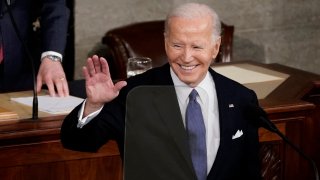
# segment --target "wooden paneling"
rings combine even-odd
[[[39,138],[42,136],[47,136],[41,131],[29,133],[25,132],[21,132],[13,133],[3,134],[2,145],[0,148],[0,179],[10,179],[32,180],[36,179],[59,180],[79,180],[86,179],[90,180],[103,179],[111,179],[113,180],[122,179],[122,163],[116,142],[112,141],[109,142],[100,149],[97,153],[79,152],[70,150],[63,148],[57,135],[59,131],[53,131],[56,135],[52,136],[50,135],[52,131],[45,131],[53,140],[48,140],[48,138]],[[27,135],[23,139],[22,134]],[[30,123],[36,123],[37,122],[27,121]]]

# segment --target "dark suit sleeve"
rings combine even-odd
[[[69,15],[69,10],[66,6],[66,4],[65,0],[44,0],[43,5],[41,11],[41,24],[42,44],[42,48],[43,46],[42,52],[47,51],[54,51],[63,54],[65,49],[66,43],[68,25]]]
[[[89,139],[90,133],[87,133],[88,129],[88,128],[83,127],[85,128],[81,129],[77,127],[78,121],[78,114],[80,110],[81,106],[80,104],[79,106],[74,109],[64,120],[61,129],[61,141],[64,147],[70,149],[79,151],[83,151],[94,152],[98,150],[97,143]]]
[[[110,103],[105,104],[103,108],[99,114],[87,124],[81,128],[77,128],[78,120],[78,115],[81,105],[75,108],[64,120],[61,129],[61,141],[64,147],[70,149],[80,151],[95,152],[109,140],[112,139],[117,141],[121,152],[123,148],[124,128],[124,110],[123,106],[119,104],[117,99]]]

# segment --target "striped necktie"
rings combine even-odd
[[[189,102],[187,106],[186,113],[186,127],[188,136],[189,146],[190,149],[193,166],[198,180],[206,180],[207,176],[207,162],[206,139],[206,131],[205,127],[202,113],[201,108],[199,104],[196,99],[198,95],[197,90],[193,89],[189,96]]]

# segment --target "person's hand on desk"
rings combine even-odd
[[[119,95],[119,91],[125,86],[127,85],[127,81],[120,81],[114,84],[111,77],[108,64],[106,60],[102,57],[99,58],[96,54],[90,58],[87,59],[87,65],[83,68],[83,72],[86,82],[86,90],[87,98],[85,107],[84,112],[84,117],[93,112],[101,108],[103,104],[111,101]]]
[[[50,96],[54,96],[56,95],[55,88],[57,91],[58,96],[62,97],[70,95],[69,94],[69,90],[66,77],[62,66],[61,62],[57,61],[53,61],[47,58],[44,58],[41,63],[37,77],[37,91],[40,92],[42,85],[42,84],[46,84],[48,88]]]

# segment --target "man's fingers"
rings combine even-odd
[[[69,93],[68,82],[66,78],[62,83],[62,93],[64,97],[70,96],[69,95]]]
[[[65,98],[67,96],[69,96],[69,90],[67,81],[66,80],[63,84],[63,90]]]
[[[50,96],[55,96],[55,92],[54,85],[52,80],[48,80],[46,83],[47,86],[49,91]]]
[[[115,84],[115,88],[118,92],[119,91],[128,84],[127,83],[126,81],[120,81]]]
[[[55,80],[55,86],[59,97],[63,97],[64,96],[63,93],[63,87],[62,83],[63,79],[59,79],[59,78]]]
[[[87,67],[85,66],[83,66],[82,71],[83,71],[83,75],[85,79],[89,79],[90,77],[90,75]]]
[[[96,73],[100,73],[102,71],[101,68],[101,64],[100,59],[94,58],[93,61],[94,68]]]
[[[62,78],[57,79],[55,82],[56,89],[58,93],[59,97],[64,97],[69,95],[69,93],[67,81],[64,77],[60,77]]]
[[[87,61],[87,68],[90,75],[91,76],[93,76],[95,73],[96,72],[95,69],[93,61],[93,58],[88,58]]]
[[[100,61],[102,68],[101,68],[103,73],[108,74],[106,75],[110,76],[110,73],[108,63],[106,59],[102,57],[101,56]]]
[[[38,76],[37,79],[37,85],[36,89],[37,87],[37,92],[40,92],[42,87],[42,80],[41,76]]]

